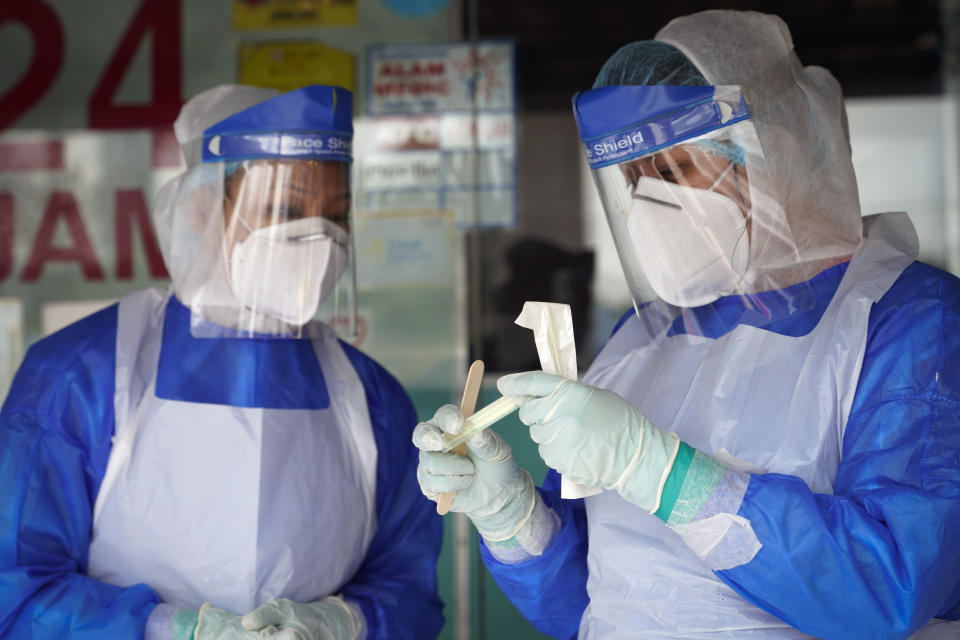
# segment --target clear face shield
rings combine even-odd
[[[225,178],[223,208],[225,228],[222,254],[230,288],[235,300],[243,306],[235,324],[244,334],[256,334],[261,325],[282,324],[267,333],[300,337],[309,329],[311,320],[351,326],[355,320],[352,264],[351,201],[348,164],[339,162],[288,160],[254,160],[243,162]],[[194,323],[198,330],[203,322]],[[204,316],[202,307],[197,315]]]
[[[766,162],[744,100],[736,87],[629,86],[598,89],[575,95],[574,104],[583,142],[637,312],[652,336],[682,334],[716,337],[738,324],[766,326],[813,307],[815,301],[810,286],[795,281],[799,253],[784,212],[773,189]]]
[[[216,87],[194,98],[184,108],[174,127],[188,165],[187,170],[160,188],[154,208],[155,225],[177,298],[191,313],[191,332],[195,337],[311,338],[323,331],[321,322],[334,328],[343,338],[355,337],[357,324],[353,241],[351,231],[352,94],[341,87],[310,85],[284,94],[237,86]]]
[[[158,195],[158,207],[171,215],[173,270],[176,294],[191,311],[191,333],[197,337],[304,338],[318,334],[316,320],[332,326],[342,335],[351,336],[356,332],[356,305],[351,216],[350,166],[347,162],[279,159],[256,159],[229,163],[203,164],[192,168],[168,193]],[[172,201],[165,207],[165,194]]]

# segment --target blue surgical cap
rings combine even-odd
[[[224,178],[228,177],[234,173],[243,166],[243,161],[230,161],[224,163]]]
[[[709,85],[705,78],[679,49],[664,42],[650,40],[630,43],[620,48],[604,63],[593,84],[593,88],[620,85],[664,85],[705,86]]]
[[[721,157],[740,166],[744,166],[745,162],[745,154],[743,148],[729,140],[714,140],[708,139],[691,142],[693,145],[710,154]]]

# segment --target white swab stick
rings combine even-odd
[[[462,430],[457,434],[444,434],[445,450],[449,450],[468,440],[509,415],[518,409],[519,405],[510,397],[503,396],[479,410],[471,416],[465,419]]]

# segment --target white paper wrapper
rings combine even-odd
[[[515,322],[519,326],[530,329],[534,332],[535,342],[542,370],[546,373],[562,376],[572,380],[578,380],[576,350],[570,306],[565,304],[527,301]],[[584,487],[561,477],[561,498],[572,499],[590,496],[601,492],[600,488]]]

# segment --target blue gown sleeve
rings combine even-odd
[[[587,604],[587,531],[584,499],[560,500],[560,475],[551,469],[539,491],[547,506],[553,509],[561,520],[561,529],[554,540],[541,556],[531,558],[515,565],[502,564],[495,559],[480,537],[480,548],[483,561],[502,591],[527,620],[539,631],[556,638],[576,638],[580,621]]]
[[[31,347],[17,373],[0,415],[0,637],[14,639],[57,639],[142,638],[147,618],[159,600],[154,591],[143,584],[121,589],[86,576],[93,506],[107,463],[113,427],[114,358],[116,335],[116,305],[66,328]]]
[[[443,526],[433,504],[422,495],[416,476],[419,452],[412,444],[412,432],[418,420],[413,404],[398,382],[383,368],[354,348],[344,345],[345,350],[364,384],[377,450],[377,487],[376,491],[377,529],[365,559],[352,581],[343,588],[342,595],[360,606],[366,619],[369,639],[423,639],[437,637],[443,625],[442,604],[438,596],[436,564],[442,541]]]
[[[906,638],[932,617],[957,618],[960,613],[960,468],[960,286],[959,280],[921,263],[913,263],[871,311],[866,354],[843,441],[843,458],[837,474],[833,495],[814,494],[797,478],[774,474],[752,476],[738,514],[748,519],[763,546],[751,562],[716,574],[747,599],[804,632],[820,638]]]

